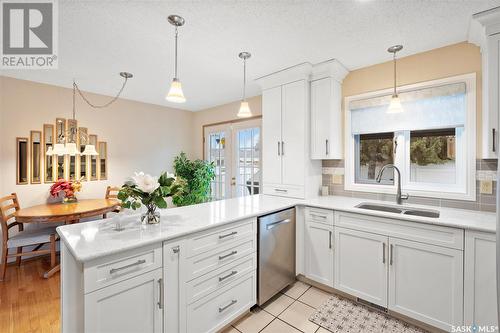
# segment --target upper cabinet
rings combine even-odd
[[[257,80],[263,89],[262,100],[262,139],[262,165],[263,193],[267,194],[301,198],[318,194],[321,183],[321,161],[311,161],[310,157],[310,90],[309,86],[312,64],[305,63],[263,77]]]
[[[473,15],[469,33],[469,41],[481,47],[482,59],[483,86],[482,91],[483,96],[482,111],[482,136],[481,141],[482,153],[481,157],[486,159],[491,158],[497,158],[499,149],[499,107],[500,85],[499,86],[500,74],[500,8],[499,7]]]
[[[331,60],[314,66],[312,75],[311,90],[311,159],[343,159],[342,120],[341,104],[342,96],[341,83],[348,72],[337,60]]]

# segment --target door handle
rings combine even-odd
[[[239,232],[235,231],[233,231],[227,234],[221,235],[218,236],[219,239],[223,239],[237,234]]]
[[[291,220],[289,219],[285,219],[280,221],[279,221],[269,224],[266,225],[266,230],[268,230],[272,229],[277,226],[281,224],[283,224],[291,222]]]
[[[285,189],[281,189],[275,188],[274,190],[277,192],[281,192],[285,193],[289,192]]]
[[[329,249],[332,249],[332,231],[329,231]]]
[[[326,155],[329,155],[329,142],[327,138],[326,141],[326,145],[325,149]]]
[[[496,152],[496,129],[494,128],[492,128],[492,151],[495,152]]]
[[[386,245],[384,241],[383,246],[383,259],[382,261],[384,265],[386,261]]]
[[[280,156],[281,155],[280,150],[280,142],[279,141],[277,142],[278,146],[278,156]]]
[[[159,309],[163,309],[164,300],[163,295],[163,280],[161,277],[158,281],[159,287],[159,300],[157,304],[158,304]]]
[[[390,247],[390,265],[393,265],[393,244],[391,244]]]
[[[172,250],[174,254],[178,254],[180,251],[180,247],[178,246],[176,246],[172,248]]]
[[[233,305],[237,303],[237,300],[232,300],[230,303],[222,307],[219,307],[219,313],[220,313],[227,309]]]
[[[284,156],[285,155],[284,142],[283,140],[281,143],[281,154]]]
[[[218,278],[219,282],[221,282],[232,276],[236,275],[239,272],[235,271],[232,271],[232,272],[226,275],[227,276],[220,277]]]
[[[109,273],[112,274],[128,268],[129,268],[146,263],[146,260],[142,259],[140,260],[139,260],[134,263],[117,268],[114,268],[110,269]]]

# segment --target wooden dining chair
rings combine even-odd
[[[118,192],[120,191],[121,187],[116,187],[108,186],[106,190],[105,199],[113,199],[118,200]],[[117,209],[112,212],[118,213],[119,211],[120,213],[120,209]],[[103,218],[107,218],[107,214],[103,214]]]
[[[56,226],[43,226],[43,227],[24,230],[24,225],[15,220],[15,214],[20,208],[19,201],[16,193],[0,198],[0,222],[2,233],[2,252],[0,278],[3,282],[5,276],[8,258],[12,257],[16,257],[17,266],[21,264],[22,256],[38,254],[50,254],[51,267],[56,266],[56,242],[58,239],[56,231]],[[18,232],[10,237],[9,230],[17,225]],[[23,252],[23,247],[28,246],[36,246],[32,251]],[[46,243],[50,243],[49,249],[45,250],[39,250]],[[8,250],[16,247],[16,253],[9,254]]]

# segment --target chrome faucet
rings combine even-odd
[[[382,175],[386,168],[393,168],[397,173],[397,191],[396,200],[397,204],[401,205],[402,204],[402,200],[407,200],[410,196],[407,194],[402,195],[401,192],[401,175],[400,171],[395,165],[391,164],[385,164],[380,170],[376,178],[377,183],[381,182]]]

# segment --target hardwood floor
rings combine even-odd
[[[25,333],[30,332],[45,333],[60,332],[60,274],[58,272],[48,279],[43,279],[43,273],[50,268],[49,260],[48,256],[40,259],[28,260],[23,262],[20,267],[13,265],[8,265],[5,281],[0,281],[0,332],[5,333]]]

